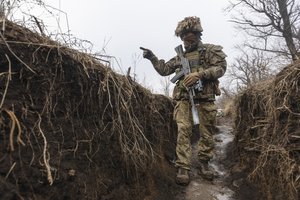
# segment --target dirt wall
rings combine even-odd
[[[300,134],[299,130],[300,104],[299,88],[300,84],[299,80],[300,76],[300,60],[287,66],[272,80],[260,83],[252,87],[247,89],[239,95],[236,102],[237,108],[235,120],[235,137],[236,151],[239,157],[240,165],[249,171],[249,180],[257,184],[264,195],[264,199],[299,199],[300,182],[300,162],[299,158]]]
[[[146,197],[150,199],[169,198],[172,194],[164,189],[173,185],[174,168],[168,161],[173,160],[176,138],[176,126],[172,119],[173,101],[164,96],[153,94],[135,82],[128,76],[118,74],[92,56],[75,50],[60,44],[14,23],[5,21],[5,31],[0,33],[0,132],[0,199],[133,199],[142,199]]]

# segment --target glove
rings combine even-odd
[[[140,48],[142,51],[143,49],[143,57],[149,60],[150,60],[150,57],[151,59],[154,55],[152,51],[148,49],[141,47]]]
[[[189,74],[184,78],[183,83],[186,87],[189,87],[195,84],[199,79],[203,78],[203,72],[194,72]]]

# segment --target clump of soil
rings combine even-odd
[[[261,190],[264,199],[299,199],[300,183],[300,165],[299,154],[300,134],[299,130],[300,108],[299,83],[300,75],[300,62],[299,60],[294,63],[285,67],[274,79],[264,83],[260,83],[244,91],[237,99],[237,108],[235,122],[235,137],[236,153],[239,157],[240,167],[245,169],[248,174],[248,180],[255,184]]]
[[[94,57],[74,50],[9,21],[2,21],[5,25],[5,30],[1,32],[0,51],[0,192],[0,199],[44,199],[131,199],[172,199],[174,194],[167,188],[176,186],[173,180],[175,169],[169,160],[173,159],[176,140],[176,125],[172,119],[173,101],[163,95],[155,95],[135,82],[128,76],[117,74]]]

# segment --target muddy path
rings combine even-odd
[[[176,200],[197,200],[201,199],[206,200],[238,200],[233,196],[236,196],[234,191],[228,187],[228,183],[225,181],[228,177],[230,173],[227,168],[223,163],[224,159],[226,159],[227,153],[226,149],[228,145],[233,139],[232,129],[230,125],[223,125],[218,127],[219,131],[214,137],[216,144],[215,155],[214,159],[210,162],[211,168],[212,166],[219,175],[212,181],[207,181],[203,179],[198,175],[198,171],[197,166],[198,166],[197,159],[196,144],[193,144],[193,148],[192,169],[190,172],[191,180],[190,184],[186,187],[182,186],[176,197]]]

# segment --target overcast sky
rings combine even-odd
[[[230,60],[235,37],[233,33],[232,23],[228,22],[230,16],[223,12],[224,8],[229,4],[228,0],[156,0],[86,0],[82,1],[70,0],[44,0],[45,3],[64,12],[52,11],[64,33],[69,28],[71,34],[78,38],[90,41],[93,45],[93,52],[101,52],[104,46],[107,54],[115,57],[119,64],[113,61],[113,68],[117,71],[123,71],[124,74],[130,66],[136,71],[138,81],[159,94],[162,90],[161,82],[162,78],[153,68],[149,61],[142,58],[142,51],[138,48],[141,46],[151,49],[159,58],[167,60],[176,55],[174,49],[177,45],[181,44],[181,40],[174,35],[174,31],[179,21],[188,16],[199,16],[204,30],[202,38],[204,43],[212,43],[224,46],[224,51]],[[46,24],[50,16],[44,13],[39,18],[44,20]]]

